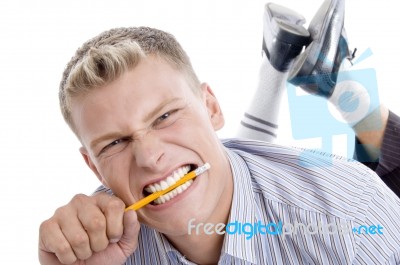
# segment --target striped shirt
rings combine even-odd
[[[359,141],[356,142],[355,155],[355,159],[356,159],[362,162],[377,173],[386,184],[400,197],[400,117],[390,111],[387,123],[385,130],[381,148],[380,149],[380,156],[378,162],[370,162],[372,161],[369,156],[364,147]]]
[[[325,154],[250,140],[238,139],[223,140],[230,161],[233,174],[234,190],[229,224],[275,224],[283,224],[287,233],[283,234],[271,229],[268,233],[255,233],[251,236],[241,233],[226,232],[218,264],[375,264],[400,264],[400,200],[380,179],[377,175],[359,162],[332,155]],[[125,264],[194,264],[186,259],[178,250],[174,248],[162,234],[142,224],[139,237],[139,247],[128,259]],[[289,231],[296,225],[303,224],[303,230]],[[350,230],[339,230],[341,226]]]

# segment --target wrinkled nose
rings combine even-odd
[[[165,158],[164,155],[164,151],[163,144],[160,138],[150,132],[144,135],[143,135],[138,139],[135,142],[133,146],[134,158],[135,156],[137,166],[140,167],[149,169],[156,172],[162,170],[163,162]]]

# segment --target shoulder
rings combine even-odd
[[[369,201],[371,183],[377,187],[381,185],[375,173],[357,161],[339,156],[315,151],[244,139],[227,139],[222,142],[227,148],[241,156],[247,165],[251,174],[254,192],[260,194],[264,199],[286,204],[290,206],[340,217],[353,219],[361,210],[363,202]]]
[[[368,178],[373,174],[367,167],[355,160],[330,153],[326,153],[315,150],[279,145],[260,141],[245,139],[234,138],[222,140],[225,147],[243,157],[251,165],[253,161],[260,161],[259,166],[272,166],[270,165],[281,166],[293,170],[297,169],[305,174],[312,174],[320,172],[323,172],[324,174],[335,173],[335,175],[347,175],[352,173],[356,175],[364,176]]]

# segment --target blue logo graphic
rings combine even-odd
[[[353,96],[354,93],[347,91],[346,91],[340,95],[339,100],[339,108],[346,112],[353,112],[357,110],[357,108],[359,105],[360,104],[359,99],[352,100]]]
[[[336,135],[346,135],[347,139],[347,157],[352,158],[355,144],[355,136],[351,126],[335,117],[328,108],[328,99],[305,93],[298,95],[296,86],[288,83],[287,88],[288,102],[293,138],[297,140],[303,140],[313,138],[320,138],[322,147],[316,150],[327,153],[333,153],[333,137]],[[353,97],[353,93],[345,90],[339,97],[338,105],[341,112],[351,112],[366,111],[371,112],[379,103],[378,87],[377,83],[376,72],[372,67],[367,69],[346,71],[338,73],[336,85],[345,82],[351,82],[366,91],[369,98],[369,106],[363,106],[358,99]],[[367,58],[372,54],[369,48],[361,55],[356,63]],[[319,79],[314,76],[313,80]],[[361,157],[361,161],[366,162]]]

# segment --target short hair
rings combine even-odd
[[[189,84],[196,93],[199,93],[200,82],[193,69],[192,65],[188,56],[174,36],[169,33],[156,29],[148,27],[131,27],[127,28],[115,28],[104,32],[84,43],[77,51],[65,68],[59,88],[59,99],[61,111],[65,120],[74,133],[79,137],[77,130],[73,122],[71,112],[71,102],[72,98],[85,95],[95,88],[103,86],[115,80],[127,71],[133,69],[140,61],[140,60],[148,55],[156,55],[163,59],[173,67],[178,70],[183,72]]]

